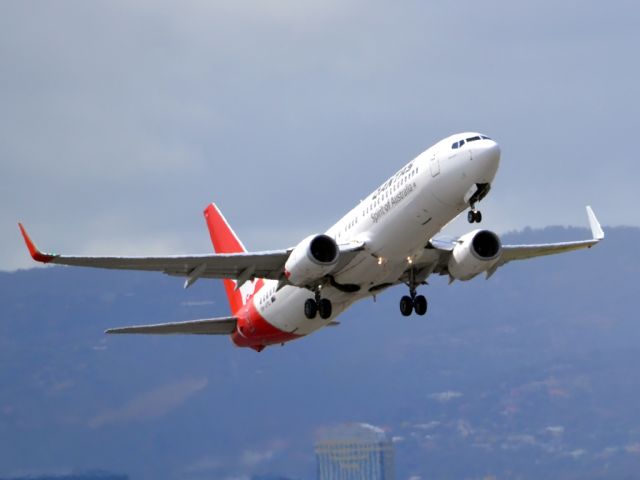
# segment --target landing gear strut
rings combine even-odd
[[[415,272],[412,267],[409,273],[410,279],[408,284],[409,288],[409,296],[406,295],[401,298],[400,303],[400,311],[403,316],[410,316],[414,310],[416,314],[421,316],[426,314],[428,306],[427,299],[422,295],[417,295],[415,277]]]
[[[314,319],[318,313],[322,319],[327,319],[331,317],[332,311],[332,306],[331,301],[325,298],[321,298],[320,292],[320,288],[315,289],[315,296],[312,300],[311,298],[306,300],[304,306],[304,310],[305,316],[309,319]]]
[[[468,213],[467,219],[469,223],[480,223],[482,220],[482,215],[480,211],[476,207],[476,203],[480,201],[490,192],[491,186],[489,183],[483,183],[481,184],[476,184],[476,190],[469,200],[469,205],[471,209]]]

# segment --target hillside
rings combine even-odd
[[[403,289],[399,287],[353,307],[341,318],[342,324],[282,347],[269,348],[261,353],[234,348],[225,337],[104,337],[107,327],[225,315],[228,311],[219,281],[201,281],[185,292],[180,280],[156,274],[56,267],[0,274],[0,477],[100,469],[125,473],[132,479],[219,479],[271,474],[314,479],[313,441],[318,428],[338,422],[363,421],[384,427],[396,441],[397,478],[478,479],[490,474],[499,479],[623,479],[635,477],[640,459],[640,413],[636,403],[640,390],[636,366],[640,361],[640,325],[637,312],[640,228],[609,228],[605,242],[592,250],[508,265],[490,279],[449,285],[440,277],[421,290],[431,299],[428,317],[401,317],[396,306]],[[508,234],[505,244],[588,237],[586,230],[550,228]]]

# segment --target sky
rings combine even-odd
[[[41,249],[60,253],[136,255],[209,252],[211,248],[201,210],[215,200],[249,250],[290,247],[309,234],[323,231],[404,164],[444,136],[461,131],[480,131],[499,141],[503,160],[490,196],[482,202],[483,226],[498,232],[549,225],[587,225],[584,205],[591,204],[604,225],[640,225],[635,196],[640,170],[635,136],[640,108],[640,64],[636,59],[640,36],[640,3],[630,0],[537,2],[413,0],[399,2],[332,0],[302,2],[270,1],[3,2],[0,29],[0,271],[33,267],[15,223],[22,220]],[[461,233],[471,228],[461,220],[445,233]]]

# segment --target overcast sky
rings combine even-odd
[[[308,234],[323,231],[398,168],[442,137],[460,131],[479,130],[495,138],[503,148],[502,164],[490,196],[482,205],[484,227],[501,232],[530,225],[587,225],[583,205],[592,204],[603,225],[640,225],[637,203],[640,155],[636,139],[640,101],[640,3],[636,1],[549,1],[334,1],[302,2],[293,0],[276,2],[85,2],[3,1],[0,28],[0,270],[32,266],[15,223],[23,220],[41,249],[63,253],[90,254],[207,253],[211,248],[201,210],[215,200],[250,249],[290,247]],[[460,222],[453,230],[471,228]]]

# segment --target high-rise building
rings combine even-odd
[[[337,426],[327,429],[322,433],[321,438],[315,445],[315,450],[317,462],[317,480],[394,480],[394,451],[392,442],[387,438],[383,430],[372,425],[362,423]]]

